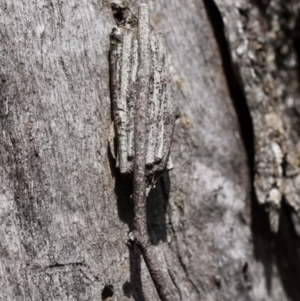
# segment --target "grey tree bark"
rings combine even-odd
[[[147,200],[148,235],[163,273],[175,300],[250,300],[265,301],[300,300],[299,216],[300,164],[300,100],[298,56],[300,52],[299,23],[299,1],[269,0],[214,0],[148,0],[152,26],[164,35],[173,86],[172,93],[177,106],[177,117],[172,147],[173,170],[163,175]],[[138,249],[127,244],[128,233],[133,227],[132,183],[120,176],[108,148],[111,109],[109,71],[109,34],[115,24],[108,1],[51,0],[25,1],[0,0],[0,7],[0,233],[0,300],[23,301],[50,300],[133,300],[137,301],[158,300],[157,293]],[[135,14],[139,1],[129,1],[130,6]]]

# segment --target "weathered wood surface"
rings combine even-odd
[[[271,234],[267,214],[257,203],[251,188],[256,169],[255,187],[259,202],[277,204],[278,197],[267,197],[274,186],[292,207],[298,210],[298,159],[299,86],[294,65],[288,66],[267,59],[268,55],[251,54],[242,47],[250,35],[259,38],[272,18],[268,8],[243,1],[149,1],[153,27],[162,32],[167,47],[173,88],[178,114],[172,147],[174,170],[161,178],[148,200],[148,232],[159,262],[175,300],[264,300],[268,301],[299,300],[299,260],[296,218],[291,219],[291,208],[283,203],[278,234]],[[107,1],[21,1],[1,0],[0,5],[0,161],[1,186],[0,197],[0,300],[158,300],[156,292],[147,270],[136,249],[129,248],[126,244],[133,220],[130,184],[125,182],[116,172],[108,147],[111,108],[109,86],[109,34],[115,24]],[[283,39],[290,34],[285,30],[283,35],[267,27],[275,39],[264,42],[270,54],[278,45],[288,45],[288,51],[294,47]],[[260,78],[253,80],[248,60],[262,64]],[[274,157],[267,146],[269,140],[280,147],[282,155]],[[273,88],[282,91],[288,98],[278,97],[277,90],[274,100],[264,94],[273,93]],[[274,174],[271,182],[263,183],[270,172]],[[133,1],[129,3],[136,14],[137,3]],[[256,164],[265,160],[267,168]],[[279,169],[279,165],[286,168],[285,172]],[[256,95],[262,95],[261,103]]]

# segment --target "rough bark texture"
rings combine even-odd
[[[167,45],[173,90],[178,112],[172,147],[174,170],[162,176],[147,200],[148,234],[161,269],[176,300],[250,300],[265,301],[300,300],[299,221],[299,85],[297,56],[300,46],[297,28],[299,22],[297,2],[285,1],[158,0],[149,2],[152,27],[162,32]],[[115,23],[108,2],[91,0],[51,1],[1,0],[0,5],[0,182],[0,266],[1,300],[90,300],[159,300],[152,281],[138,250],[127,246],[128,232],[133,229],[132,188],[118,173],[108,150],[109,128],[111,121],[111,104],[109,86],[109,35]],[[137,1],[129,1],[133,11],[137,12]],[[259,203],[269,204],[269,215]]]

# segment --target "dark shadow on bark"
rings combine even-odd
[[[169,199],[170,187],[170,180],[168,172],[164,172],[157,181],[156,186],[150,193],[147,200],[147,219],[148,233],[151,244],[156,245],[161,241],[166,241],[167,237],[166,226],[166,212],[168,204]]]
[[[282,208],[280,218],[280,226],[278,234],[275,239],[275,249],[276,261],[280,277],[285,290],[290,300],[296,301],[300,301],[300,273],[299,240],[296,233],[291,217],[292,211],[293,209],[283,200],[282,204]]]
[[[161,241],[166,241],[166,212],[168,203],[170,188],[170,181],[169,174],[166,172],[161,175],[156,184],[156,186],[150,193],[147,199],[147,219],[148,233],[151,244],[157,245]],[[134,231],[134,206],[132,197],[133,191],[132,181],[123,177],[115,167],[115,161],[109,152],[108,156],[109,156],[110,167],[112,176],[115,177],[115,191],[117,198],[117,202],[118,212],[120,220],[128,225],[129,231]],[[142,257],[138,247],[130,242],[128,244],[130,263],[130,282],[126,282],[123,286],[124,294],[128,297],[132,296],[135,301],[146,301],[143,292],[141,276],[141,263]]]
[[[265,280],[266,287],[269,293],[272,289],[271,284],[273,273],[273,256],[272,239],[272,235],[269,224],[269,219],[268,214],[266,211],[265,206],[259,204],[254,191],[254,186],[252,189],[252,202],[251,207],[252,217],[251,226],[253,241],[254,251],[254,255],[256,260],[262,262],[264,266]]]
[[[132,197],[133,190],[131,181],[123,178],[118,171],[117,173],[116,171],[115,178],[115,192],[117,197],[117,201],[118,213],[120,220],[128,225],[129,231],[133,231],[134,229],[134,222],[133,224],[134,216],[134,205]]]
[[[130,298],[132,296],[135,301],[145,301],[145,298],[143,293],[141,277],[141,262],[142,256],[141,256],[139,248],[134,244],[131,246],[129,246],[130,269],[130,282],[126,282],[123,286],[123,291],[126,297]]]

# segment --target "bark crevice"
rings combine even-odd
[[[249,169],[251,176],[252,181],[254,177],[254,133],[252,121],[246,98],[240,77],[231,57],[230,50],[225,34],[223,21],[219,9],[213,0],[204,0],[205,7],[216,39],[219,51],[221,56],[223,69],[229,92],[237,115],[240,133],[242,138],[248,161]]]
[[[255,134],[252,120],[241,78],[239,72],[235,66],[230,53],[230,47],[228,43],[221,13],[214,0],[204,0],[205,5],[219,48],[222,60],[223,68],[231,98],[239,120],[240,131],[247,154],[251,177],[251,208],[252,216],[251,227],[253,239],[254,254],[256,259],[263,263],[264,267],[266,288],[271,295],[272,288],[272,279],[277,269],[283,285],[286,294],[293,300],[299,300],[299,290],[296,283],[299,283],[299,240],[291,216],[294,212],[294,210],[283,197],[282,202],[282,207],[280,211],[280,226],[277,234],[272,233],[269,222],[268,211],[265,207],[259,204],[254,187],[255,165]],[[298,73],[300,73],[299,63],[300,53],[300,41],[299,34],[295,34],[300,26],[300,18],[298,18],[296,28],[293,33],[288,31],[284,34],[293,38],[293,42],[298,61]],[[263,3],[259,1],[250,1],[260,10],[265,22],[269,22]],[[285,67],[283,63],[284,58],[280,57],[279,51],[275,44],[276,56],[276,61],[278,66]],[[285,176],[286,162],[286,157],[281,165]],[[264,24],[268,27],[269,23]]]

